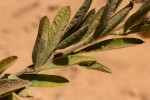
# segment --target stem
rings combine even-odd
[[[36,71],[33,69],[33,65],[34,64],[30,65],[20,71],[14,74],[17,76],[20,76],[26,73],[32,73]]]
[[[61,55],[59,56],[65,56],[69,54],[75,52],[73,51],[77,50],[82,47],[85,46],[93,41],[94,40],[90,37],[91,38],[87,38],[87,39],[76,44],[65,49],[60,50],[59,52],[55,54],[55,56],[59,55],[57,56]]]

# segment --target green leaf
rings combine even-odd
[[[21,97],[33,97],[33,94],[31,90],[26,86],[26,87],[18,91],[17,94]],[[20,79],[20,78],[12,74],[7,77],[9,79]]]
[[[17,56],[11,56],[9,57],[8,57],[0,61],[0,74],[1,74],[8,68],[15,63],[18,58]]]
[[[110,69],[107,67],[97,62],[94,62],[90,64],[88,63],[84,63],[78,64],[81,66],[86,68],[95,70],[107,73],[112,73],[111,69]]]
[[[79,41],[84,35],[84,33],[85,35],[88,30],[88,26],[87,26],[85,27],[84,27],[77,31],[76,32],[65,39],[58,45],[58,49],[62,49],[77,43],[78,41],[79,43]]]
[[[96,40],[103,31],[107,25],[109,20],[112,16],[115,11],[117,6],[120,1],[118,0],[107,0],[107,2],[105,6],[104,5],[104,9],[102,13],[101,19],[99,20],[99,24],[96,29],[93,36],[94,40],[95,38]]]
[[[92,45],[85,48],[77,52],[88,52],[103,51],[107,50],[118,49],[127,47],[134,46],[140,44],[141,44],[144,42],[140,39],[134,38],[115,38],[111,39],[108,39]]]
[[[117,13],[109,20],[107,25],[104,30],[100,35],[100,36],[104,36],[108,34],[114,29],[125,19],[128,14],[132,9],[133,8],[133,4],[131,3],[122,9]]]
[[[26,88],[23,89],[17,94],[21,97],[33,97],[33,94],[30,88],[26,87]]]
[[[124,28],[124,30],[125,34],[128,30],[129,29],[135,25],[141,22],[141,19],[142,21],[144,16],[145,18],[145,16],[150,10],[150,0],[145,0],[145,1],[139,9],[133,14],[129,17],[125,23]]]
[[[38,33],[36,41],[34,47],[32,54],[32,60],[35,67],[39,67],[40,66],[46,61],[49,56],[50,50],[49,52],[50,46],[49,47],[50,42],[49,37],[49,32],[50,22],[47,16],[44,16],[40,21]]]
[[[11,94],[12,93],[17,90],[26,86],[27,86],[27,82],[23,80],[19,79],[2,79],[4,80],[0,80],[0,98],[4,97]]]
[[[80,29],[85,27],[86,26],[90,25],[93,20],[95,16],[95,8],[94,8],[90,10],[87,14],[77,26],[76,24],[76,27],[72,29],[73,35],[74,33],[75,32]],[[69,37],[69,36],[68,35],[68,37]]]
[[[12,93],[12,99],[10,100],[21,100],[19,96],[15,93]]]
[[[79,21],[81,22],[73,28],[71,32],[74,34],[74,32],[75,32],[81,29],[82,28],[83,28],[88,25],[90,25],[93,20],[95,16],[95,8],[94,8],[90,10],[87,14],[82,20],[83,21]],[[68,37],[69,37],[69,36],[68,35]],[[62,41],[63,41],[63,40],[62,39]]]
[[[28,81],[29,82],[29,86],[34,87],[51,87],[60,86],[64,85],[69,82],[66,78],[59,76],[52,75],[40,74],[25,74],[21,76],[20,77],[20,78]]]
[[[70,18],[71,10],[69,6],[65,6],[67,7],[64,7],[59,11],[54,20],[50,28],[50,32],[49,36],[50,42],[50,46],[49,44],[50,48],[49,51],[52,53],[57,46],[61,39],[64,34],[64,31],[68,23]]]
[[[13,93],[0,99],[1,100],[21,100],[21,98],[15,93]]]
[[[127,35],[132,33],[143,32],[150,31],[150,24],[144,24],[146,25],[141,25],[137,27],[135,27],[135,28],[130,30],[129,32],[124,35]]]
[[[123,0],[118,0],[118,1],[114,10],[115,11],[116,11],[118,7],[119,7]]]
[[[87,37],[91,35],[98,25],[99,23],[99,21],[101,17],[103,10],[104,7],[101,7],[97,12],[94,17],[93,21],[91,23],[89,20],[89,28],[85,35],[81,38],[81,41],[86,39]]]
[[[107,0],[107,2],[105,6],[105,11],[107,12],[104,12],[106,16],[106,17],[104,18],[109,19],[111,18],[113,14],[121,3],[122,3],[122,0]]]
[[[81,7],[79,9],[76,13],[75,15],[69,24],[65,32],[65,34],[62,39],[63,40],[69,36],[75,32],[72,32],[72,29],[73,31],[75,27],[80,24],[86,14],[87,13],[92,2],[92,0],[85,0]]]
[[[77,29],[85,27],[85,26],[90,25],[93,20],[95,16],[95,8],[94,8],[90,10],[83,20],[80,24],[81,25],[76,26],[79,28],[76,29],[75,27],[76,31]]]
[[[39,70],[45,70],[49,69],[60,68],[69,66],[81,63],[86,62],[96,61],[95,60],[95,58],[89,56],[77,55],[68,55],[67,57],[63,57],[55,60],[51,63],[46,64],[41,67],[35,70],[41,71]]]
[[[115,11],[117,6],[120,1],[121,0],[107,0],[107,2],[104,8],[104,11],[102,15],[102,18],[107,19],[106,21],[110,19]]]

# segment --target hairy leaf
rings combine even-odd
[[[91,22],[89,22],[89,28],[85,35],[81,38],[81,40],[85,40],[87,37],[91,35],[98,25],[99,23],[99,21],[101,17],[103,10],[104,7],[101,7],[97,12],[95,16],[94,17],[93,21]]]
[[[77,31],[73,34],[68,37],[59,44],[58,47],[60,49],[62,49],[74,44],[76,44],[78,41],[79,43],[79,41],[84,35],[88,30],[88,26],[86,26]]]
[[[107,0],[107,2],[105,6],[104,5],[104,9],[102,13],[101,19],[99,20],[99,24],[96,29],[94,33],[93,38],[97,39],[99,36],[103,31],[107,25],[107,24],[109,20],[112,16],[114,12],[115,11],[117,6],[120,1],[118,0]]]
[[[67,7],[63,7],[56,16],[50,28],[50,32],[49,36],[50,42],[50,47],[49,51],[52,53],[57,46],[61,39],[64,34],[64,29],[65,31],[66,26],[68,23],[70,18],[71,10],[69,6],[65,6]]]
[[[78,27],[82,28],[88,25],[90,25],[93,20],[95,16],[95,8],[94,8],[90,10],[81,23]]]
[[[73,31],[75,27],[79,24],[81,23],[79,22],[81,22],[88,11],[90,6],[92,2],[92,0],[85,0],[81,7],[79,9],[76,13],[75,15],[68,26],[62,39],[63,40],[75,32],[72,32],[72,29]]]
[[[121,4],[122,0],[107,0],[106,6],[104,7],[106,7],[105,10],[107,12],[104,12],[107,18],[105,19],[110,19],[113,14],[116,10],[119,5]]]
[[[143,42],[141,39],[133,38],[115,38],[106,40],[100,42],[87,47],[77,52],[91,52],[100,51],[109,50],[123,48],[133,46],[140,44],[144,43]]]
[[[139,9],[133,14],[129,17],[125,23],[124,28],[124,30],[125,34],[128,30],[129,29],[135,25],[139,23],[139,21],[141,21],[144,16],[150,11],[150,0],[145,0],[145,1]]]
[[[13,64],[15,63],[18,58],[17,56],[12,56],[8,57],[0,61],[0,74],[1,74],[8,68]]]
[[[112,73],[112,71],[107,67],[97,62],[91,62],[93,63],[88,64],[90,63],[84,63],[78,64],[81,66],[86,68],[95,70],[108,73]]]
[[[101,34],[100,36],[104,36],[108,34],[115,28],[125,19],[128,14],[132,9],[133,7],[133,3],[131,3],[122,9],[117,13],[109,20],[107,25],[104,30]]]
[[[0,98],[1,98],[10,94],[17,90],[26,86],[27,86],[27,82],[23,80],[19,79],[2,79],[4,80],[0,80]]]
[[[40,74],[25,74],[21,76],[20,77],[20,78],[28,81],[29,82],[29,86],[34,87],[51,87],[60,86],[64,85],[69,82],[66,78],[59,76],[52,75]]]
[[[142,25],[135,28],[134,28],[124,35],[126,35],[133,33],[142,32],[150,31],[150,24],[145,24],[147,25]],[[143,33],[141,33],[141,34],[142,34]]]
[[[44,16],[41,20],[39,26],[38,34],[37,37],[34,47],[32,54],[32,60],[35,67],[39,67],[40,66],[46,61],[49,56],[50,50],[49,52],[50,47],[49,32],[50,22],[47,16]]]
[[[83,28],[88,25],[91,24],[91,23],[93,20],[95,16],[95,8],[94,8],[90,10],[87,14],[82,20],[83,21],[79,21],[81,22],[77,25],[75,25],[77,26],[73,28],[71,32],[74,34],[74,32],[75,32],[80,29]],[[68,35],[68,37],[69,37],[69,36]],[[62,41],[63,41],[63,40],[62,39]]]
[[[118,7],[119,7],[123,0],[118,0],[118,1],[114,10],[115,11],[116,11]]]
[[[71,65],[80,64],[78,63],[88,62],[95,61],[95,58],[89,56],[75,55],[68,55],[67,57],[63,57],[55,60],[51,63],[49,63],[45,65],[44,65],[41,67],[37,69],[37,70],[41,71],[39,70],[44,70],[57,68],[61,68],[66,67]]]

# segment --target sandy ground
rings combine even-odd
[[[84,69],[77,66],[70,67],[62,69],[52,70],[43,71],[42,73],[52,74],[57,75],[61,75],[69,79],[71,82],[65,86],[52,88],[32,88],[36,97],[26,100],[150,100],[150,63],[149,58],[150,60],[150,53],[149,55],[150,48],[149,44],[150,44],[149,38],[146,39],[144,39],[145,43],[141,45],[118,50],[100,52],[89,54],[90,55],[96,57],[98,61],[104,64],[112,69],[113,74],[107,74],[96,71]],[[72,16],[76,12],[78,7],[82,4],[83,0],[29,0],[31,1],[25,0],[0,0],[0,59],[4,59],[2,58],[13,55],[17,55],[19,58],[18,62],[11,67],[7,72],[12,72],[20,70],[31,63],[31,55],[33,47],[37,33],[39,20],[42,16],[46,15],[52,20],[60,8],[66,5],[70,5],[72,10]],[[91,8],[96,7],[97,9],[104,5],[105,0],[93,0],[93,4],[92,4]],[[134,35],[130,35],[130,37],[136,37]],[[140,36],[136,36],[137,37],[141,38]],[[125,2],[128,0],[124,0]]]

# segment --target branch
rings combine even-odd
[[[83,47],[92,42],[93,42],[93,38],[91,37],[87,38],[87,39],[80,42],[74,45],[64,49],[62,49],[55,53],[54,57],[56,58],[60,57],[65,56],[72,53],[77,50],[81,48],[82,47]]]
[[[32,73],[36,72],[34,68],[33,69],[33,65],[34,64],[30,65],[18,72],[13,75],[20,76],[26,73]]]

